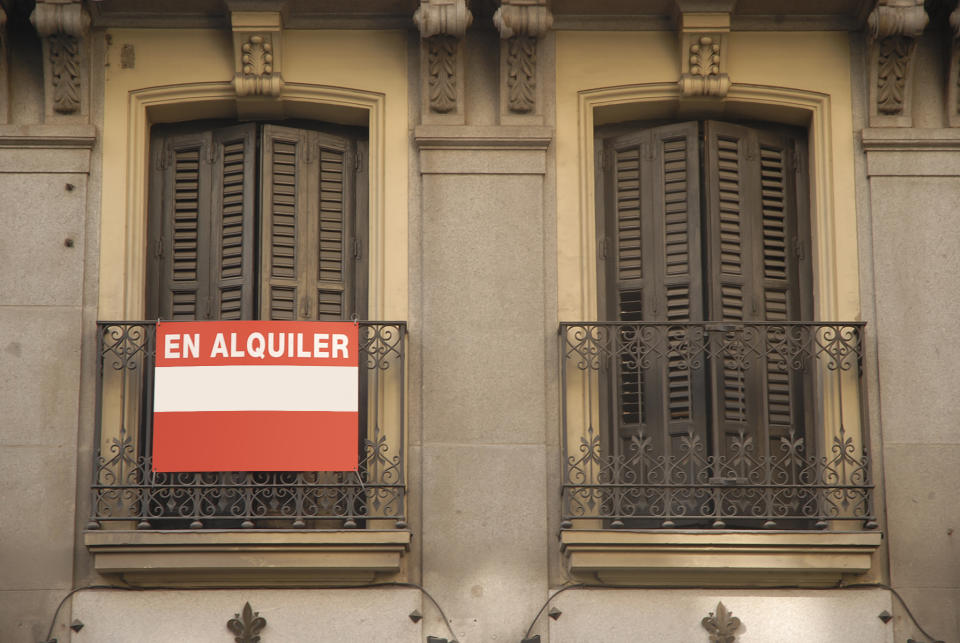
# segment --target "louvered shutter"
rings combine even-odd
[[[254,219],[256,166],[256,125],[248,125],[215,130],[213,136],[212,185],[210,196],[212,201],[211,240],[211,318],[227,320],[254,318],[254,285],[255,229]]]
[[[619,321],[652,321],[681,323],[702,319],[700,240],[700,189],[697,123],[688,123],[661,127],[608,141],[607,201],[607,229],[614,233],[608,256],[607,276],[613,288],[610,314]],[[684,348],[689,338],[683,326],[665,329],[649,368],[641,368],[630,355],[620,360],[616,377],[618,438],[629,441],[639,425],[643,425],[655,451],[667,455],[681,452],[680,441],[691,433],[705,440],[706,416],[703,371],[690,368]]]
[[[286,320],[307,319],[309,312],[305,290],[301,285],[305,263],[302,257],[306,233],[308,193],[306,171],[307,136],[305,131],[283,127],[268,125],[263,128],[261,140],[261,208],[260,319]]]
[[[152,163],[151,201],[153,208],[151,215],[153,266],[150,284],[158,284],[149,301],[148,315],[162,319],[180,320],[203,319],[208,317],[208,298],[210,290],[210,201],[208,195],[210,184],[210,156],[212,140],[210,132],[154,137]]]
[[[348,139],[311,131],[268,125],[263,128],[261,147],[261,317],[267,319],[313,319],[330,320],[347,319],[356,312],[355,299],[357,292],[355,285],[356,259],[362,253],[356,227],[354,196],[355,151],[352,142]]]
[[[183,320],[202,319],[250,319],[253,315],[252,259],[254,249],[255,125],[185,134],[156,135],[152,142],[149,250],[152,254],[148,275],[148,316],[163,319]]]
[[[803,242],[799,234],[792,141],[781,135],[731,124],[707,122],[705,139],[707,224],[708,297],[711,320],[738,322],[763,321],[800,321],[801,295],[800,271],[795,250]],[[784,367],[783,362],[770,354],[769,346],[785,328],[769,327],[758,332],[713,334],[712,340],[723,348],[712,367],[713,389],[718,400],[717,416],[714,420],[714,435],[720,454],[733,455],[733,444],[740,432],[753,439],[756,455],[769,455],[791,426],[802,426],[801,375]]]

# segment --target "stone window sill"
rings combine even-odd
[[[408,551],[412,535],[406,530],[270,531],[237,531],[215,530],[193,531],[147,531],[105,530],[84,532],[84,543],[93,556],[96,571],[107,576],[118,576],[131,585],[147,587],[168,586],[194,587],[213,586],[297,586],[358,585],[380,580],[394,580],[401,569],[403,554]]]
[[[871,557],[883,540],[880,532],[696,531],[667,530],[647,531],[567,529],[561,532],[561,547],[569,573],[575,580],[617,585],[726,586],[766,587],[781,586],[818,587],[837,585],[844,577],[866,573],[871,570]]]

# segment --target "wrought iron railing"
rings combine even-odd
[[[134,322],[97,322],[98,354],[97,399],[89,530],[115,525],[141,529],[220,528],[326,529],[363,527],[374,521],[405,528],[404,434],[405,322],[359,322],[360,432],[358,472],[226,472],[156,473],[151,467],[153,374],[156,322],[138,321]]]
[[[606,528],[725,528],[822,529],[853,524],[869,529],[877,527],[873,511],[863,368],[862,323],[624,323],[587,322],[560,324],[563,476],[562,527],[571,528],[578,519],[599,521]]]

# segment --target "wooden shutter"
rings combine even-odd
[[[357,234],[354,197],[355,147],[349,139],[315,132],[271,125],[263,127],[261,147],[261,317],[267,319],[348,319],[354,312],[356,261],[362,252]]]
[[[648,130],[608,140],[605,178],[607,226],[612,238],[608,244],[606,274],[612,290],[610,315],[623,322],[652,321],[680,323],[703,319],[700,247],[700,180],[697,123],[683,123]],[[689,369],[682,355],[685,338],[685,326],[667,330],[662,338],[661,355],[647,368],[638,368],[632,359],[624,359],[617,367],[617,424],[619,440],[629,440],[639,425],[643,425],[655,451],[667,455],[680,452],[680,441],[691,433],[705,439],[706,411],[702,371]]]
[[[709,311],[712,320],[738,322],[765,321],[799,321],[802,317],[800,268],[796,251],[806,242],[799,232],[807,226],[798,215],[794,159],[795,141],[780,134],[730,124],[707,122],[705,133],[707,228],[707,262]],[[732,443],[740,433],[753,438],[756,455],[769,455],[791,426],[801,426],[802,400],[800,375],[783,367],[764,350],[775,333],[784,329],[761,330],[759,335],[744,334],[745,346],[738,345],[736,333],[727,333],[724,339],[715,335],[713,341],[728,341],[730,348],[713,364],[712,373],[715,398],[714,435],[720,454],[732,454]]]
[[[152,146],[160,150],[153,158],[151,189],[153,193],[151,200],[155,208],[151,215],[152,236],[150,245],[155,257],[155,279],[151,280],[158,285],[147,314],[162,319],[185,320],[206,318],[210,276],[209,272],[210,202],[208,196],[210,181],[209,157],[212,139],[210,132],[154,137]]]
[[[212,201],[211,240],[212,257],[211,294],[211,318],[229,320],[254,318],[255,226],[254,222],[256,167],[256,126],[250,124],[241,126],[215,130],[213,135],[212,188],[210,195]]]
[[[176,320],[252,318],[253,309],[252,271],[254,198],[255,182],[254,125],[218,130],[207,130],[184,134],[157,134],[152,138],[150,216],[148,249],[152,254],[148,276],[148,316]]]

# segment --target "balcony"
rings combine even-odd
[[[90,520],[84,537],[100,572],[121,574],[129,583],[202,585],[227,578],[236,583],[370,582],[376,575],[399,572],[401,554],[409,547],[410,533],[406,530],[404,452],[405,322],[359,322],[360,463],[358,472],[264,472],[242,471],[178,473],[154,473],[151,464],[153,406],[152,402],[156,323],[148,321],[128,322],[98,322],[97,398]]]
[[[875,528],[866,432],[861,433],[865,403],[862,382],[862,323],[638,323],[597,323],[561,323],[564,460],[563,524],[582,518],[603,519],[609,527],[623,527],[627,522],[669,528],[684,524],[722,528],[738,524],[769,529],[784,525],[825,528],[835,521],[849,521]]]
[[[618,582],[683,582],[686,572],[697,583],[731,582],[736,574],[768,569],[765,581],[814,584],[834,583],[843,573],[862,573],[870,568],[870,555],[881,542],[873,507],[863,370],[863,323],[723,322],[679,323],[626,323],[587,322],[560,324],[563,477],[561,539],[571,572],[594,575]]]

